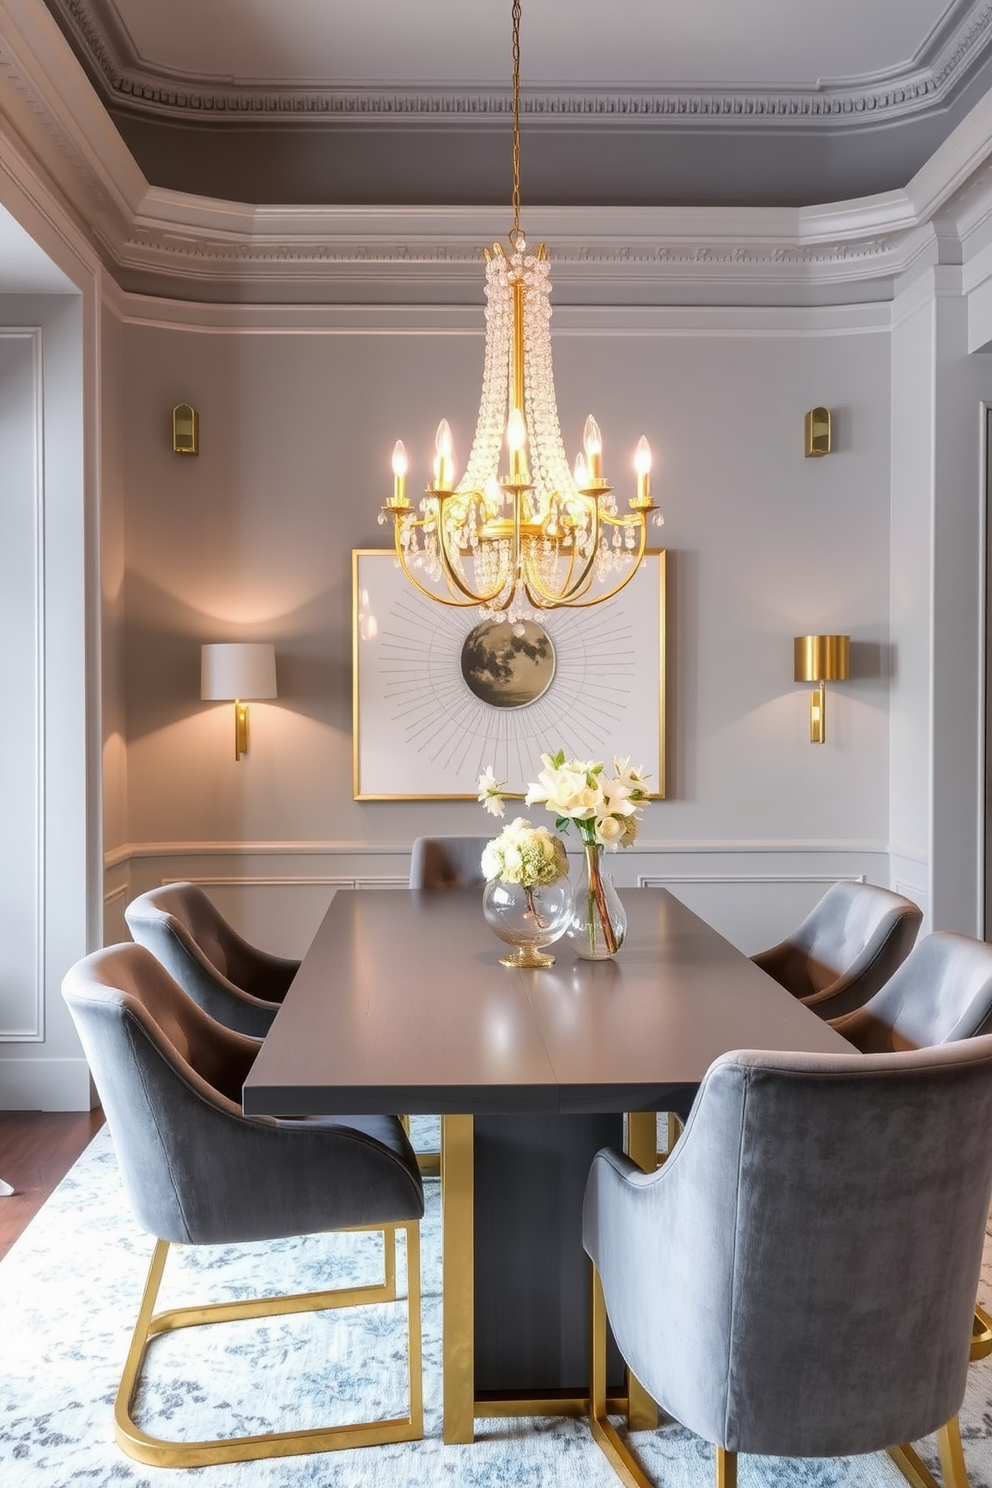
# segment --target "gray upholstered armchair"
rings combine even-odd
[[[816,906],[788,938],[750,959],[821,1017],[830,1019],[860,1006],[882,986],[911,951],[923,919],[920,909],[905,897],[873,885],[841,881],[831,886]]]
[[[992,945],[953,932],[934,932],[921,940],[889,980],[864,1006],[829,1022],[863,1053],[874,1053],[931,1046],[992,1032]]]
[[[606,1416],[603,1302],[621,1352],[639,1380],[667,1413],[717,1446],[718,1482],[733,1485],[738,1452],[788,1456],[829,1456],[889,1449],[903,1470],[927,1472],[908,1442],[937,1431],[945,1476],[958,1488],[967,1484],[956,1419],[964,1392],[974,1305],[992,1184],[992,1036],[925,1050],[892,1054],[824,1056],[734,1052],[717,1059],[704,1078],[681,1139],[665,1166],[649,1176],[617,1152],[603,1151],[594,1159],[585,1198],[582,1240],[594,1263],[593,1431],[609,1457],[641,1471]]]
[[[133,940],[149,949],[191,998],[216,1020],[237,1032],[259,1038],[264,1037],[301,963],[276,956],[250,945],[224,920],[202,889],[185,881],[148,891],[130,903],[124,913]]]
[[[420,1438],[423,1429],[420,1335],[419,1220],[423,1213],[423,1189],[415,1157],[398,1118],[385,1116],[282,1120],[241,1114],[240,1088],[257,1052],[257,1042],[221,1027],[190,1000],[146,948],[128,944],[94,953],[70,969],[62,992],[76,1024],[110,1127],[127,1195],[138,1223],[157,1238],[142,1303],[114,1407],[118,1443],[137,1460],[162,1466],[188,1466]],[[167,1441],[147,1435],[130,1415],[148,1341],[158,1332],[197,1324],[390,1300],[396,1298],[395,1229],[406,1233],[409,1328],[409,1411],[399,1419],[196,1442]],[[384,1279],[382,1285],[173,1310],[156,1318],[153,1311],[170,1243],[229,1245],[345,1228],[384,1230]]]
[[[483,886],[486,881],[481,868],[481,855],[490,838],[482,836],[451,836],[447,837],[417,837],[412,846],[409,885],[410,889],[444,889]]]

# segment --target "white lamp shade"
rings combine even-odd
[[[274,648],[273,643],[212,643],[201,645],[201,699],[230,701],[275,698],[277,694]]]

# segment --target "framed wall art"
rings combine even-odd
[[[353,763],[355,800],[475,799],[478,777],[488,764],[509,790],[521,790],[539,771],[541,753],[564,749],[568,757],[611,761],[614,755],[627,756],[647,773],[655,799],[665,795],[665,551],[648,552],[630,583],[615,597],[591,608],[552,610],[515,623],[483,618],[478,608],[447,607],[420,595],[401,572],[392,550],[353,550]]]

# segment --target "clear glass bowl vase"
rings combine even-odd
[[[516,948],[512,954],[500,957],[501,964],[516,967],[545,967],[554,963],[554,956],[544,953],[542,948],[554,943],[564,934],[572,913],[571,887],[566,877],[550,885],[529,887],[492,880],[485,887],[483,898],[483,911],[489,926],[500,940]]]

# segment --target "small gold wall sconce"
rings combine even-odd
[[[825,743],[825,682],[848,680],[850,675],[850,637],[846,635],[807,635],[794,638],[794,679],[798,682],[817,682],[820,686],[810,694],[810,743]]]
[[[190,404],[180,403],[173,408],[172,419],[173,451],[178,454],[198,455],[198,413]]]
[[[805,457],[818,457],[832,453],[832,428],[830,411],[824,407],[818,407],[808,411],[805,415],[804,426],[804,449]]]
[[[211,643],[201,645],[201,700],[233,701],[235,705],[235,757],[237,762],[249,747],[248,700],[270,699],[277,697],[274,643]]]

